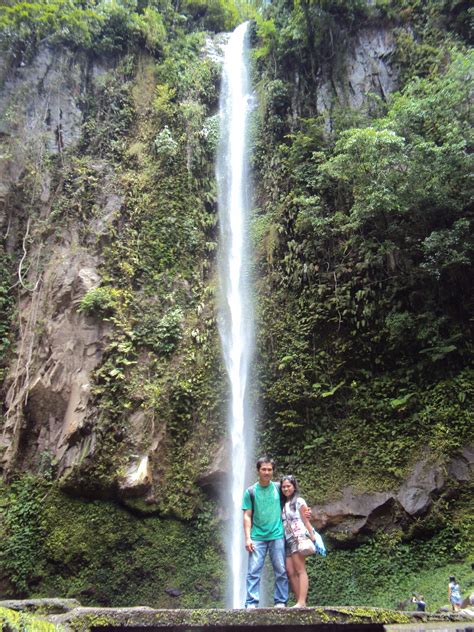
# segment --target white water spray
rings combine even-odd
[[[216,168],[221,236],[220,267],[220,277],[222,292],[220,319],[220,332],[225,363],[230,385],[230,403],[228,415],[228,426],[231,440],[230,489],[226,499],[231,517],[229,534],[226,538],[231,579],[230,592],[230,604],[233,609],[243,607],[245,591],[244,545],[241,503],[246,480],[248,461],[252,451],[253,435],[249,422],[248,377],[253,344],[252,317],[250,301],[247,244],[248,240],[249,182],[247,162],[247,122],[250,102],[249,85],[246,57],[246,43],[247,23],[239,26],[231,35],[225,50],[220,103],[220,142]]]

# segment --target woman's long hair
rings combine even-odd
[[[282,498],[282,505],[289,501],[291,510],[294,511],[296,510],[296,503],[299,496],[299,487],[297,481],[293,475],[286,475],[281,478],[280,483],[280,494]],[[284,496],[282,490],[282,486],[284,481],[288,481],[290,483],[294,486],[294,491],[291,497],[288,498]]]

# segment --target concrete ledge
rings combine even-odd
[[[76,608],[65,614],[48,616],[48,620],[75,632],[112,632],[123,630],[150,632],[154,630],[183,631],[215,630],[221,632],[228,631],[245,632],[256,629],[264,631],[285,632],[293,630],[317,631],[338,632],[342,630],[349,632],[363,630],[367,632],[384,632],[386,626],[397,625],[401,628],[410,628],[428,623],[439,623],[441,627],[457,622],[463,624],[455,629],[467,630],[466,622],[474,621],[474,617],[468,618],[455,614],[407,613],[397,611],[374,608],[348,607],[326,607],[299,609],[284,609],[264,608],[252,610],[226,610],[212,609],[181,610],[177,609],[157,610],[145,607],[116,609],[112,608],[81,608]]]
[[[69,612],[72,609],[80,607],[80,602],[75,599],[57,598],[42,598],[38,599],[4,600],[0,601],[0,607],[12,610],[26,612],[44,614],[57,614]]]
[[[376,608],[350,607],[320,607],[301,609],[286,609],[264,608],[249,610],[199,609],[192,610],[174,609],[158,610],[147,607],[117,608],[96,608],[78,606],[76,600],[62,599],[2,600],[0,607],[16,612],[22,611],[38,615],[57,632],[137,632],[148,632],[163,630],[172,632],[288,632],[474,632],[474,611],[462,611],[455,613],[433,613],[405,612]]]

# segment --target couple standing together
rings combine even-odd
[[[285,607],[288,600],[289,583],[297,601],[294,607],[305,607],[308,589],[308,578],[305,567],[305,558],[298,551],[298,539],[307,535],[314,541],[313,527],[310,523],[311,512],[304,501],[299,495],[296,481],[293,476],[284,476],[279,483],[273,483],[274,461],[266,456],[257,460],[258,482],[245,490],[242,506],[244,514],[243,520],[245,537],[245,547],[249,554],[246,588],[245,608],[258,608],[260,597],[260,584],[265,558],[268,551],[275,576],[274,605],[281,608]]]

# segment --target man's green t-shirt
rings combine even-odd
[[[269,486],[263,487],[257,482],[254,486],[254,506],[253,506],[248,488],[244,493],[242,507],[243,510],[253,509],[252,519],[251,538],[256,541],[263,541],[279,539],[284,537],[283,522],[282,524],[281,513],[280,494],[277,486],[274,482],[270,481]]]

